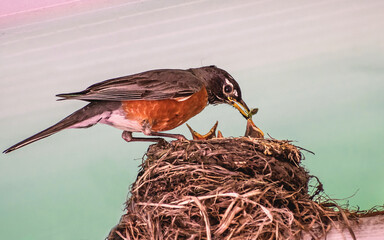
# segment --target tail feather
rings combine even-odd
[[[60,101],[65,100],[76,99],[80,96],[82,96],[88,91],[83,91],[79,92],[69,93],[57,94],[56,96],[61,98],[56,100]]]
[[[14,145],[3,151],[3,153],[8,153],[41,139],[45,138],[62,130],[73,127],[89,127],[95,124],[102,119],[95,116],[101,115],[106,112],[109,112],[114,109],[118,108],[117,102],[92,102],[68,116],[54,125],[26,139]],[[80,123],[85,122],[84,125]]]

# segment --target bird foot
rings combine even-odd
[[[178,140],[185,141],[187,140],[183,135],[179,134],[159,133],[152,132],[145,135],[152,136],[160,136],[158,137],[147,137],[149,138],[143,137],[134,137],[132,136],[132,132],[126,131],[125,130],[122,134],[122,137],[125,141],[130,142],[136,141],[147,142],[154,142],[165,141],[162,137],[176,138]]]
[[[132,132],[124,131],[122,134],[122,138],[127,142],[132,142],[136,141],[143,142],[158,142],[165,139],[161,138],[146,138],[134,137],[132,136]]]

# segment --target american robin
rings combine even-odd
[[[80,92],[61,94],[56,95],[63,100],[73,99],[87,101],[89,104],[73,113],[54,125],[6,149],[3,153],[8,153],[26,145],[51,135],[64,129],[75,128],[86,128],[100,122],[123,130],[122,137],[125,141],[159,141],[163,137],[169,137],[179,139],[186,139],[182,134],[161,133],[177,127],[199,113],[209,104],[217,104],[226,103],[236,107],[245,118],[249,119],[249,109],[242,99],[240,88],[238,84],[228,72],[215,66],[198,67],[185,70],[173,69],[167,69],[153,70],[108,80],[95,84]],[[157,136],[157,138],[146,138],[132,137],[132,132],[141,132],[149,136]]]

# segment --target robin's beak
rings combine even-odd
[[[228,98],[230,104],[236,108],[246,119],[249,119],[250,117],[250,110],[246,104],[242,99],[239,101],[238,101],[233,98]]]

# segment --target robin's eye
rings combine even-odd
[[[228,85],[227,84],[224,88],[224,92],[227,93],[231,93],[233,89],[232,90],[232,86]]]

